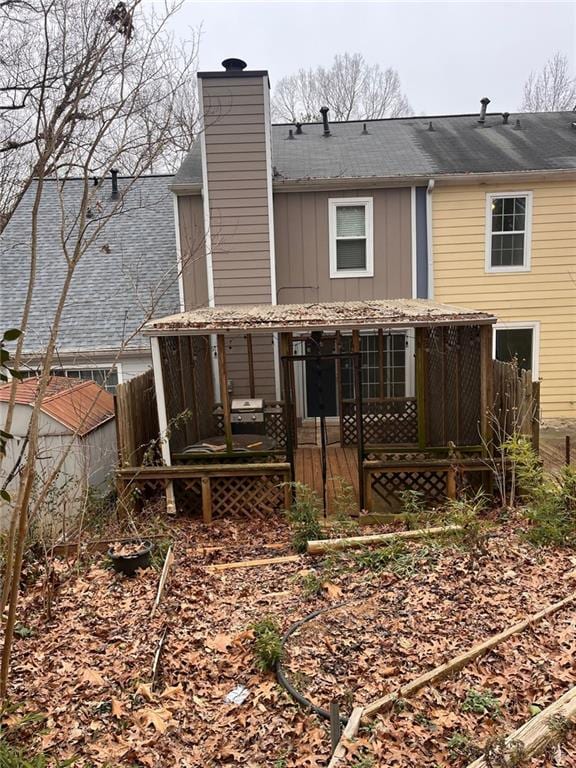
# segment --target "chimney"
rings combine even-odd
[[[328,138],[331,134],[328,120],[328,116],[329,108],[325,106],[320,108],[320,112],[322,116],[323,124],[323,136]]]
[[[491,100],[487,97],[485,97],[480,100],[481,106],[480,115],[477,123],[483,124],[485,123],[487,107]]]
[[[111,198],[115,200],[118,196],[118,169],[112,169],[111,172],[112,185],[112,189]]]
[[[268,72],[248,70],[246,62],[238,58],[227,58],[222,63],[223,70],[197,73],[203,129],[200,134],[202,157],[204,228],[207,256],[209,305],[276,303],[272,190],[271,132]]]

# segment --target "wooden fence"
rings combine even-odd
[[[508,437],[513,434],[521,434],[530,438],[537,451],[539,447],[540,391],[540,383],[532,381],[531,371],[520,370],[516,364],[493,360],[493,403],[492,410],[494,441],[498,446]]]
[[[146,452],[150,450],[151,443],[159,438],[159,431],[153,371],[149,371],[117,387],[115,399],[115,407],[119,458],[121,466],[140,466],[143,462]],[[157,454],[157,450],[153,448],[151,452],[153,457]]]

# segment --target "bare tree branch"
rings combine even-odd
[[[521,110],[528,112],[566,111],[576,109],[576,77],[570,76],[568,57],[556,51],[554,56],[548,60],[539,73],[532,72],[524,85],[524,92]]]
[[[328,68],[320,66],[313,70],[300,69],[297,73],[283,78],[277,83],[272,103],[273,118],[278,121],[303,122],[318,120],[320,106],[329,106],[333,120],[372,119],[410,115],[412,110],[406,97],[402,92],[399,74],[392,68],[382,69],[379,64],[369,65],[359,53],[351,54],[335,55],[332,65]]]

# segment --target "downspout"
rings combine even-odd
[[[426,202],[426,215],[427,237],[427,251],[428,273],[428,294],[427,298],[430,300],[434,299],[434,282],[433,259],[432,224],[433,207],[432,206],[432,195],[435,185],[434,179],[429,179],[427,187]]]

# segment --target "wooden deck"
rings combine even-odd
[[[353,488],[356,507],[358,503],[358,483],[357,452],[356,447],[342,447],[330,444],[327,448],[327,486],[328,508],[329,514],[333,514],[337,511],[334,502],[335,494],[338,494],[342,480],[349,484]],[[320,447],[312,445],[298,448],[295,453],[295,468],[296,480],[305,484],[317,492],[322,499],[322,478],[321,451]]]

